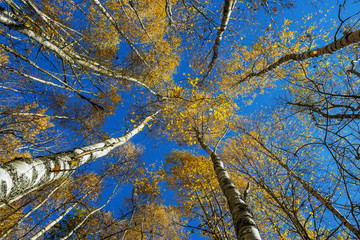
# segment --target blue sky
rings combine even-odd
[[[322,16],[324,27],[328,24],[331,25],[330,19],[336,19],[337,15],[337,9],[336,5],[325,17],[323,13],[324,12],[332,7],[334,2],[331,3],[328,1],[313,4],[308,1],[294,1],[294,7],[289,10],[285,10],[283,15],[281,12],[278,16],[273,16],[276,20],[276,24],[280,29],[283,19],[298,20],[301,22],[301,19],[317,12],[318,12],[318,16]],[[167,141],[165,138],[151,137],[151,133],[141,133],[133,138],[131,141],[145,147],[143,158],[146,164],[150,165],[156,162],[160,163],[163,162],[166,154],[175,149],[182,149],[185,147],[180,147],[173,143]],[[254,114],[255,111],[261,110],[265,107],[275,103],[274,98],[276,98],[278,94],[277,92],[267,92],[263,95],[258,96],[252,105],[243,109],[248,114]],[[118,126],[124,126],[124,112],[126,109],[119,107],[115,116],[109,117],[104,128],[106,132],[110,133],[121,130]],[[184,77],[183,73],[189,73],[190,71],[187,59],[182,59],[181,66],[178,70],[178,72],[174,77],[176,81],[182,80]],[[120,195],[109,204],[108,209],[115,210],[121,205],[122,198],[128,194],[130,188],[126,188]],[[261,19],[259,19],[259,27],[258,36],[264,34],[264,25],[266,26],[270,24],[273,26],[275,25],[269,17],[265,16]],[[172,193],[168,191],[164,192],[165,204],[171,203],[173,199]],[[245,33],[245,37],[242,43],[250,45],[255,35],[250,36]],[[190,239],[201,239],[201,235],[193,234]],[[226,37],[221,44],[226,46],[227,42]],[[196,151],[201,153],[202,151],[197,149]],[[240,101],[238,105],[243,105]],[[319,20],[317,16],[314,19]]]
[[[226,31],[224,35],[229,37],[223,39],[220,49],[220,54],[226,55],[228,52],[221,50],[230,45],[234,41],[243,38],[240,42],[242,44],[250,46],[254,39],[264,34],[267,27],[280,27],[284,19],[295,20],[299,20],[299,25],[304,21],[300,18],[307,18],[311,13],[314,17],[312,21],[319,21],[325,30],[334,24],[331,19],[337,19],[338,9],[337,5],[333,6],[332,4],[337,4],[337,1],[313,1],[298,1],[294,1],[294,5],[290,10],[285,10],[277,15],[271,16],[276,22],[275,24],[269,16],[259,13],[257,17],[257,25],[254,26],[252,32],[240,32],[235,35],[231,32]],[[163,135],[159,136],[155,136],[146,130],[135,136],[131,141],[134,143],[144,147],[144,152],[143,157],[146,167],[156,163],[155,166],[159,166],[164,162],[165,156],[173,150],[183,150],[196,151],[197,153],[204,154],[202,150],[192,147],[179,146],[173,142],[169,142]],[[127,129],[127,127],[131,128],[132,124],[127,117],[129,112],[128,105],[138,97],[136,94],[134,99],[130,94],[125,94],[124,104],[119,106],[114,115],[107,118],[106,123],[103,129],[109,136],[121,136]],[[270,90],[257,97],[251,106],[245,106],[243,102],[239,99],[237,104],[241,107],[241,114],[251,115],[268,107],[275,103],[280,91],[279,90]],[[175,82],[179,82],[184,79],[184,74],[192,74],[192,70],[189,64],[189,59],[187,59],[187,52],[183,52],[180,66],[174,77]],[[125,186],[123,191],[108,205],[107,209],[115,212],[116,216],[120,207],[122,207],[122,199],[127,196],[131,190],[130,186]],[[164,204],[173,204],[174,200],[171,192],[163,190]],[[86,167],[96,172],[104,160],[99,160],[99,162],[93,163]],[[125,44],[120,47],[119,54],[122,57],[128,53],[129,49]],[[353,8],[347,8],[343,16],[349,16],[354,13],[357,9]],[[103,199],[105,200],[112,190],[110,186],[105,193]],[[237,23],[230,20],[230,27],[236,28]],[[201,239],[200,235],[194,234],[190,239]],[[32,52],[32,57],[36,58],[36,52]],[[237,6],[244,6],[244,3],[237,3]],[[331,36],[335,30],[332,30]]]

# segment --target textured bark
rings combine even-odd
[[[348,72],[353,74],[360,78],[360,73],[357,71],[353,69],[349,69],[351,70],[348,70]]]
[[[116,71],[107,68],[94,61],[83,57],[73,52],[68,51],[66,48],[60,48],[61,44],[56,42],[55,40],[50,41],[27,27],[23,24],[17,22],[9,18],[3,14],[4,10],[2,10],[0,16],[0,24],[1,24],[24,35],[40,44],[44,48],[49,50],[61,59],[73,66],[80,66],[105,75],[114,78],[126,80],[134,83],[148,90],[152,94],[156,96],[160,96],[156,92],[152,90],[149,86],[138,80],[132,77],[127,76],[120,74]]]
[[[223,193],[227,200],[232,217],[237,237],[238,240],[261,240],[261,238],[258,230],[252,215],[248,206],[242,198],[240,193],[229,176],[227,172],[224,168],[223,161],[218,157],[216,153],[212,150],[204,143],[202,139],[198,137],[198,141],[203,149],[210,155],[217,178],[218,181]]]
[[[272,70],[278,67],[284,63],[290,61],[304,61],[304,60],[325,55],[330,54],[350,45],[356,43],[360,42],[360,30],[353,32],[349,33],[344,36],[336,41],[330,44],[323,47],[314,49],[303,53],[297,54],[289,54],[282,57],[274,63],[256,73],[252,73],[248,75],[244,78],[238,81],[239,84],[253,77],[259,76]]]
[[[206,78],[210,73],[214,66],[216,60],[218,56],[218,49],[220,45],[221,41],[223,37],[223,33],[224,33],[228,25],[229,20],[236,2],[236,0],[225,0],[223,11],[223,15],[221,25],[218,30],[217,33],[217,37],[215,40],[214,45],[212,49],[213,53],[213,56],[209,65],[207,73],[204,78]]]
[[[39,185],[37,186],[32,188],[19,195],[18,195],[15,197],[8,200],[3,200],[2,204],[0,201],[0,209],[6,206],[7,206],[14,209],[11,204],[19,200],[24,197],[28,194],[30,194],[30,193],[40,189],[42,187]]]
[[[37,186],[47,184],[62,177],[68,176],[76,170],[80,166],[95,160],[106,155],[115,148],[120,146],[128,141],[132,137],[141,131],[142,129],[157,113],[146,118],[140,125],[121,137],[108,139],[104,141],[91,145],[46,156],[42,156],[35,158],[30,158],[11,161],[0,165],[0,201],[6,202]]]

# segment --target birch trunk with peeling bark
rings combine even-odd
[[[225,0],[224,4],[223,13],[221,24],[217,32],[217,36],[215,40],[214,45],[212,49],[213,53],[213,56],[210,63],[209,64],[207,73],[204,78],[205,78],[209,75],[213,68],[215,64],[216,58],[217,60],[219,50],[218,50],[224,33],[227,28],[232,12],[236,3],[236,0]]]
[[[344,48],[348,46],[360,42],[360,29],[354,32],[348,33],[344,36],[336,41],[323,47],[318,48],[310,50],[306,52],[297,54],[289,54],[282,57],[272,64],[258,72],[252,73],[243,78],[238,81],[239,84],[253,77],[256,77],[268,72],[278,67],[284,63],[290,61],[296,61],[300,62],[308,59],[322,56],[327,54],[331,54]]]
[[[36,187],[48,184],[56,180],[71,174],[79,167],[106,155],[114,149],[122,145],[135,135],[141,131],[144,127],[157,113],[147,117],[140,125],[121,137],[115,138],[111,138],[101,142],[83,147],[46,156],[42,156],[34,158],[30,158],[11,161],[0,165],[0,201],[7,203],[10,200]]]
[[[107,76],[132,82],[137,85],[144,88],[152,94],[158,97],[160,97],[157,93],[148,86],[141,81],[132,77],[120,74],[115,70],[109,69],[93,60],[85,58],[74,52],[61,47],[60,43],[53,39],[51,41],[46,38],[40,35],[23,24],[13,20],[13,19],[8,16],[11,16],[16,19],[18,18],[14,14],[3,9],[0,9],[0,24],[22,34],[36,42],[46,49],[47,49],[66,62],[72,66],[82,67]],[[48,36],[50,40],[51,38]]]
[[[209,154],[213,163],[214,170],[219,184],[223,193],[227,200],[228,204],[232,217],[237,237],[238,240],[261,240],[260,235],[254,220],[248,205],[242,198],[241,194],[232,181],[224,167],[223,161],[218,157],[216,153],[207,146],[199,136],[198,141],[203,149]]]

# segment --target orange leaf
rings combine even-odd
[[[53,172],[58,173],[60,171],[60,167],[61,166],[57,165],[52,169]]]

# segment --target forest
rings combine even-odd
[[[168,240],[185,239],[227,239],[250,240],[272,239],[291,240],[360,239],[360,2],[356,0],[203,0],[0,0],[0,239],[119,239],[123,240],[158,239]]]

